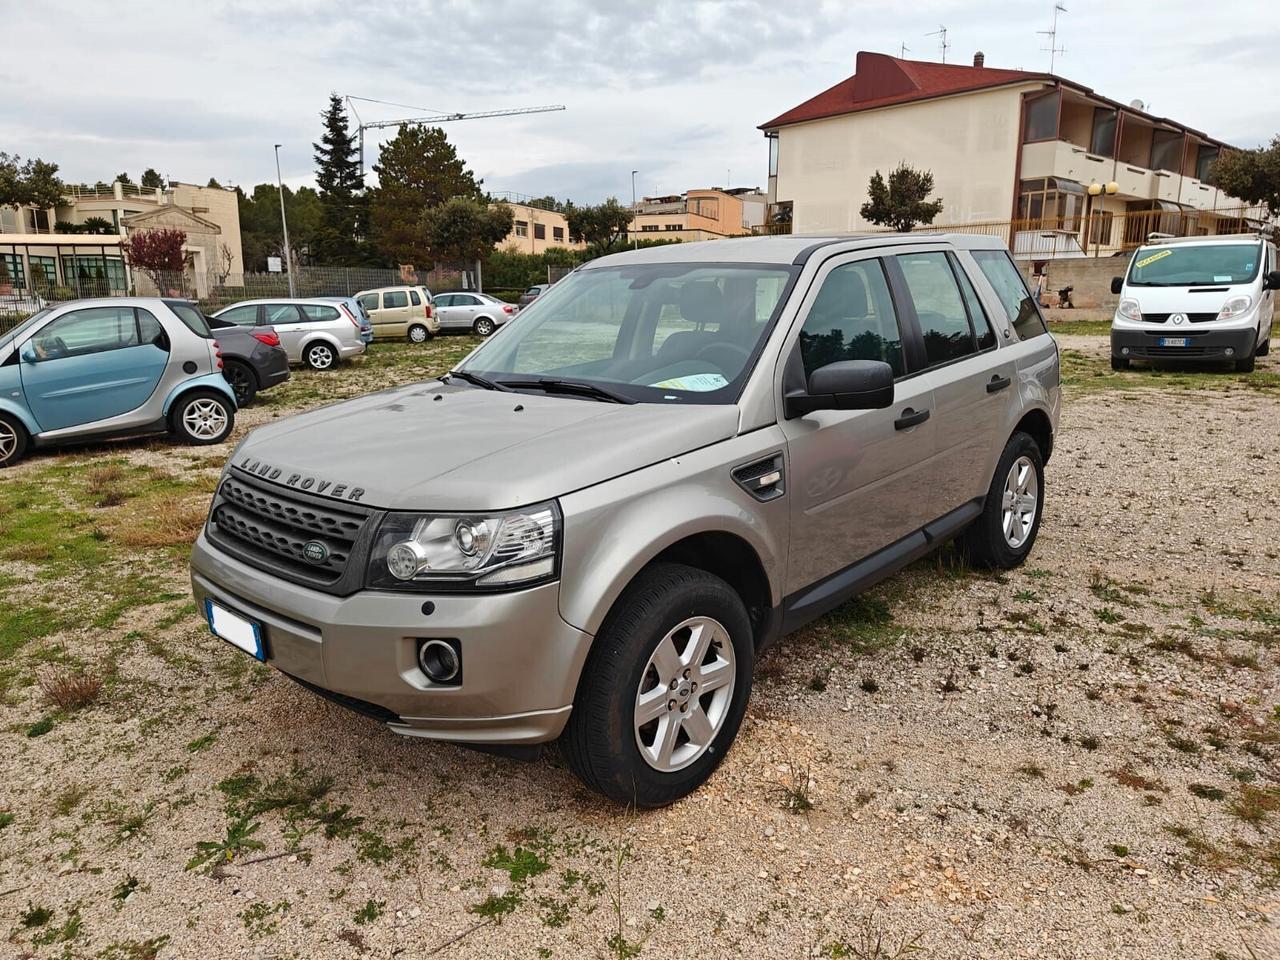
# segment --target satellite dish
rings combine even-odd
[[[1141,111],[1146,111],[1146,104],[1140,99],[1134,99],[1130,101],[1129,106],[1133,109]]]

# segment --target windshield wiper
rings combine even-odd
[[[455,377],[476,386],[489,390],[504,392],[512,392],[510,388],[480,375],[465,371],[451,371],[445,375],[446,379]]]
[[[593,383],[544,377],[534,379],[522,380],[505,380],[500,383],[508,389],[541,389],[548,393],[558,393],[588,397],[603,401],[624,404],[633,404],[638,401]]]

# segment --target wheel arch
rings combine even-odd
[[[307,351],[317,343],[322,342],[331,347],[335,353],[335,362],[341,358],[341,345],[337,337],[325,331],[310,331],[304,337],[298,354],[304,363]]]
[[[1037,444],[1041,452],[1043,462],[1047,464],[1050,459],[1054,445],[1054,431],[1052,422],[1047,412],[1037,407],[1026,412],[1017,423],[1013,432],[1023,432],[1028,434]]]
[[[34,437],[41,431],[34,418],[23,406],[13,403],[5,399],[0,399],[0,411],[16,420],[25,430],[29,438]]]
[[[224,372],[227,365],[236,364],[248,371],[257,389],[262,388],[261,376],[256,366],[247,359],[239,357],[224,357]]]
[[[220,371],[213,374],[208,374],[185,381],[175,386],[168,395],[162,408],[162,415],[167,418],[171,415],[174,407],[183,397],[194,391],[213,390],[222,394],[229,400],[233,411],[238,410],[233,390]]]

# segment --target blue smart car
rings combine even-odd
[[[20,460],[31,446],[135,434],[170,433],[190,445],[222,442],[233,430],[236,405],[233,392],[223,376],[219,346],[198,311],[176,309],[182,304],[158,298],[114,298],[76,301],[42,310],[0,336],[0,468]]]

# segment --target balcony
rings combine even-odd
[[[1054,140],[1023,144],[1020,178],[1025,180],[1046,177],[1058,177],[1086,185],[1093,181],[1104,183],[1112,179],[1112,169],[1115,163],[1111,159],[1088,153],[1085,149],[1065,141]]]
[[[1213,187],[1189,176],[1182,178],[1179,203],[1196,210],[1211,210],[1216,207],[1219,196],[1219,192]]]

